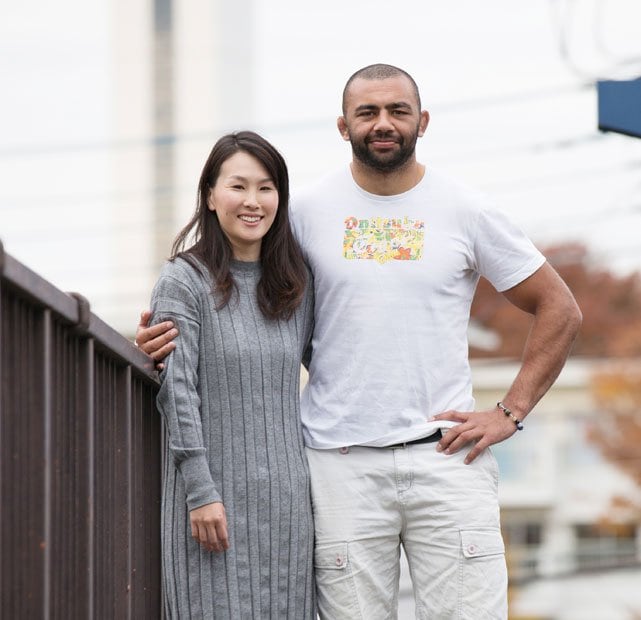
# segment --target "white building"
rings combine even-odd
[[[113,61],[114,132],[116,140],[137,142],[113,154],[114,184],[124,198],[117,202],[113,218],[116,223],[113,262],[114,277],[119,283],[119,295],[112,298],[114,307],[105,309],[112,323],[123,332],[133,332],[138,311],[147,307],[151,289],[163,262],[170,254],[171,244],[177,233],[188,221],[196,205],[196,190],[200,171],[215,140],[227,130],[254,125],[256,47],[252,36],[241,37],[228,25],[242,22],[251,33],[252,0],[195,0],[185,3],[160,0],[144,3],[118,0],[112,4],[114,24]]]
[[[600,361],[571,359],[553,387],[525,421],[525,429],[493,449],[500,466],[500,498],[504,536],[508,545],[508,562],[513,591],[511,612],[522,616],[560,620],[620,620],[641,616],[641,526],[638,515],[612,509],[611,501],[618,496],[641,501],[641,490],[614,465],[603,460],[595,446],[587,440],[587,430],[597,417],[605,415],[595,404],[591,391],[591,380],[595,372],[616,370],[617,365]],[[476,361],[472,367],[477,409],[490,407],[503,398],[518,369],[518,364],[492,361]]]

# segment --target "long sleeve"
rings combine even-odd
[[[176,339],[176,348],[165,361],[165,367],[161,374],[161,386],[157,399],[157,405],[164,417],[169,435],[169,447],[175,464],[184,480],[187,506],[190,510],[215,501],[222,501],[219,490],[215,487],[209,467],[202,428],[201,405],[198,389],[198,374],[199,340],[202,321],[199,296],[193,289],[196,280],[180,276],[185,270],[171,263],[165,267],[153,291],[151,308],[154,323],[169,320],[173,321],[179,330],[180,337]]]

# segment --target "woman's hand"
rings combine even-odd
[[[224,505],[220,502],[214,502],[200,507],[190,511],[190,518],[192,534],[193,538],[208,551],[222,552],[230,548],[229,539],[228,541],[227,523]]]

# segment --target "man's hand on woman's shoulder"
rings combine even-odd
[[[149,327],[149,322],[151,318],[151,313],[148,309],[141,313],[140,320],[136,330],[135,343],[140,349],[155,360],[157,369],[161,371],[164,366],[161,362],[176,346],[173,340],[178,334],[178,331],[170,320]]]

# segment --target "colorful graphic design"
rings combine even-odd
[[[392,260],[420,260],[422,256],[425,226],[423,220],[415,220],[407,217],[397,218],[378,218],[360,219],[353,217],[348,217],[345,221],[345,230],[343,246],[344,257],[349,260],[375,260],[382,264]]]

